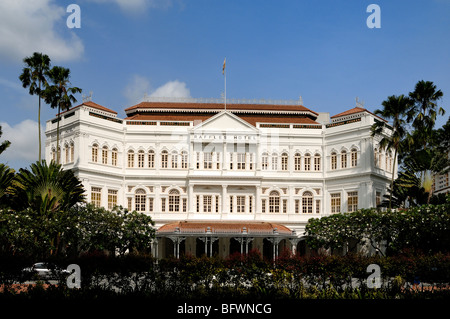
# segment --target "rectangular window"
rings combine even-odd
[[[352,212],[357,210],[358,208],[358,192],[354,191],[356,192],[348,192],[348,212]]]
[[[266,213],[266,199],[263,199],[262,202],[262,213]]]
[[[161,211],[164,212],[166,211],[166,198],[161,198]]]
[[[196,197],[196,210],[198,214],[200,211],[200,197],[198,194]]]
[[[321,169],[321,160],[320,156],[315,156],[314,159],[314,170],[316,171],[320,171]]]
[[[230,161],[229,165],[230,163],[229,169],[232,170],[233,168],[233,153],[230,153]]]
[[[204,195],[203,198],[203,212],[208,212],[208,213],[212,212],[212,196],[210,195]]]
[[[187,199],[185,198],[182,199],[182,204],[183,212],[187,212]]]
[[[356,150],[352,150],[351,155],[351,159],[352,167],[356,167],[357,165],[357,152]]]
[[[128,205],[127,208],[128,206],[128,211],[130,211],[131,213],[132,209],[132,198],[130,197],[127,198]]]
[[[246,154],[244,153],[237,153],[237,169],[240,170],[245,170],[246,162]]]
[[[171,167],[174,168],[178,168],[178,154],[172,154],[171,157]]]
[[[150,168],[154,168],[155,164],[155,155],[153,151],[150,151],[148,154],[148,167]]]
[[[112,160],[112,164],[113,166],[117,166],[117,162],[118,156],[117,150],[113,149],[111,154]]]
[[[311,157],[308,155],[304,157],[304,161],[305,171],[310,171],[311,169]]]
[[[244,213],[245,211],[245,196],[236,196],[236,212],[239,213]]]
[[[272,155],[272,170],[276,171],[277,169],[278,171],[278,158],[275,154],[273,157]]]
[[[286,155],[282,155],[281,160],[281,170],[286,171],[288,170],[288,156]]]
[[[100,207],[101,205],[101,191],[102,189],[98,187],[92,187],[91,190],[91,203],[95,205],[93,206]]]
[[[287,200],[285,199],[283,199],[283,213],[287,213]]]
[[[249,196],[249,213],[252,213],[253,211],[252,207],[253,205],[253,196]]]
[[[313,213],[312,212],[312,200],[313,202],[312,196],[304,196],[302,199],[302,213],[307,214]]]
[[[149,198],[149,211],[152,212],[153,212],[153,205],[154,201],[153,198]]]
[[[181,157],[181,168],[183,169],[187,169],[188,167],[188,157],[187,152],[182,152]]]
[[[161,155],[161,168],[168,168],[168,153],[165,151],[163,151]]]
[[[230,213],[234,212],[233,211],[233,196],[230,196]]]
[[[199,169],[200,167],[200,152],[196,152],[196,168]]]
[[[118,191],[116,190],[108,190],[108,209],[111,210],[116,206],[117,206],[117,195]]]
[[[341,209],[341,194],[339,193],[333,193],[335,194],[331,194],[331,212],[334,213],[339,213]]]
[[[300,206],[299,208],[300,204],[300,200],[296,199],[295,202],[295,213],[298,214],[300,209],[299,210]]]
[[[296,154],[294,158],[294,170],[296,171],[300,171],[301,169],[301,156],[298,154]]]
[[[220,159],[221,157],[219,152],[217,152],[216,155],[216,169],[219,170],[220,168]]]
[[[218,213],[219,211],[219,196],[215,196],[215,212]]]
[[[320,214],[320,200],[316,200],[316,214]]]
[[[128,152],[128,167],[132,168],[133,166],[134,168],[134,152]]]
[[[337,168],[337,157],[336,153],[332,153],[331,158],[331,168],[332,170],[336,170]]]
[[[204,154],[203,152],[204,160],[204,169],[212,169],[212,163],[213,153],[209,152],[205,152]]]
[[[347,168],[347,154],[344,150],[341,154],[341,168]]]
[[[263,155],[262,158],[262,170],[267,170],[268,168],[268,157],[267,155]]]
[[[146,209],[146,195],[144,194],[136,194],[135,197],[135,210],[138,212],[144,212]]]
[[[138,166],[139,168],[143,168],[144,166],[145,156],[144,152],[138,152]]]

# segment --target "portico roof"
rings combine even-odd
[[[288,237],[294,235],[293,231],[287,227],[281,224],[266,222],[236,221],[176,221],[178,222],[169,223],[162,226],[157,230],[157,236],[172,235],[207,235],[209,234],[219,236],[243,236],[248,235],[252,236],[277,237],[277,236]]]

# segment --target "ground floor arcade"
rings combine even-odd
[[[183,255],[201,256],[205,255],[209,257],[214,256],[225,258],[235,253],[247,254],[253,250],[257,250],[264,258],[271,259],[276,259],[285,249],[295,254],[303,255],[307,253],[307,248],[303,239],[298,237],[296,233],[284,225],[266,222],[206,222],[180,221],[166,224],[158,229],[155,241],[153,247],[153,253],[158,258],[164,258],[172,256],[178,258]]]

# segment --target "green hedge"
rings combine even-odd
[[[72,260],[52,260],[63,266],[73,262],[81,267],[81,289],[67,289],[63,278],[59,286],[45,289],[38,285],[26,293],[22,293],[18,296],[6,291],[0,294],[2,298],[37,298],[35,297],[74,299],[80,298],[87,299],[122,297],[183,300],[216,298],[251,299],[271,298],[284,299],[380,299],[441,298],[450,297],[449,290],[427,290],[413,291],[408,288],[416,281],[439,285],[450,282],[450,255],[439,254],[427,256],[366,257],[357,255],[337,256],[318,256],[306,258],[285,256],[280,257],[275,265],[270,261],[264,261],[258,253],[252,251],[248,256],[234,255],[227,259],[211,258],[200,258],[185,256],[179,259],[164,259],[157,262],[150,256],[129,255],[121,257],[108,257],[100,254],[83,256]],[[11,284],[17,272],[17,268],[24,265],[25,260],[14,259],[15,267],[11,264],[5,265],[3,258],[0,268],[2,284]],[[370,264],[380,265],[383,287],[376,289],[369,289],[366,285],[369,274],[365,271]]]

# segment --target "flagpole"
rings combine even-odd
[[[226,57],[225,57],[223,65],[223,69],[224,81],[224,102],[225,112],[226,110]]]

